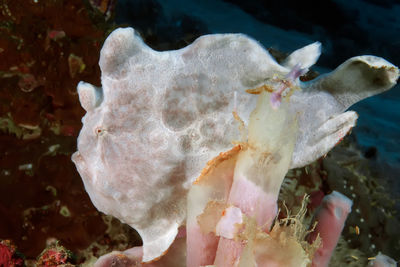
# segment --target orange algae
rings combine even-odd
[[[195,180],[193,184],[198,184],[207,180],[209,174],[214,170],[223,162],[231,159],[235,157],[236,157],[240,150],[242,150],[242,145],[236,145],[230,150],[226,152],[221,152],[218,156],[207,162],[207,166],[203,169],[200,176]]]

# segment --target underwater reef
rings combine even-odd
[[[99,87],[101,74],[98,64],[101,48],[107,36],[115,29],[121,26],[134,26],[145,43],[156,50],[169,50],[182,48],[190,44],[200,35],[216,32],[202,18],[181,14],[168,15],[168,2],[150,1],[133,1],[91,0],[17,1],[5,0],[0,3],[0,175],[0,266],[92,266],[101,255],[143,245],[141,237],[134,229],[116,219],[97,210],[93,205],[71,158],[77,147],[77,138],[82,126],[81,118],[86,114],[80,103],[77,86],[81,80]],[[330,266],[366,266],[380,252],[397,260],[400,253],[400,220],[398,212],[398,197],[393,194],[397,191],[385,177],[385,166],[375,159],[381,155],[373,147],[366,149],[360,146],[356,137],[352,134],[345,137],[331,152],[303,167],[289,170],[284,179],[279,194],[277,222],[301,213],[301,207],[305,205],[304,223],[311,224],[314,215],[323,198],[333,191],[338,191],[352,199],[353,205],[332,258]],[[350,30],[343,27],[329,53],[339,50],[347,44],[341,37],[351,38]],[[280,65],[287,59],[287,46],[267,49]],[[300,80],[309,82],[319,76],[320,69],[312,68],[306,73],[302,73]],[[225,1],[243,7],[246,12],[255,13],[249,2]],[[335,64],[347,55],[332,59],[322,58],[323,65]],[[270,23],[273,17],[266,18],[261,12],[258,19]],[[292,16],[286,27],[293,25],[293,20],[302,19]],[[125,14],[131,16],[129,24],[121,16]],[[188,150],[190,145],[184,137],[182,143]],[[368,123],[362,123],[363,131],[368,131]],[[391,42],[386,51],[393,50],[395,45]],[[309,21],[296,27],[309,27]],[[390,140],[384,140],[386,147],[390,147]],[[305,193],[309,196],[307,202],[303,201]],[[176,102],[171,94],[171,106]],[[126,5],[134,7],[135,12],[127,8]]]

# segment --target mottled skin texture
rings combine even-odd
[[[157,52],[146,46],[131,28],[115,30],[107,39],[101,51],[100,64],[102,75],[102,88],[96,88],[86,83],[79,83],[78,90],[81,103],[87,112],[83,120],[83,126],[78,141],[78,151],[73,155],[73,159],[95,206],[102,212],[113,215],[136,229],[143,239],[143,261],[150,261],[162,255],[172,243],[186,217],[186,196],[192,182],[199,176],[207,161],[232,147],[231,142],[241,138],[237,120],[231,114],[235,110],[246,126],[257,99],[245,90],[269,83],[274,76],[285,77],[297,63],[304,69],[310,68],[318,58],[320,49],[318,42],[293,52],[282,66],[277,64],[263,47],[253,40],[241,34],[227,34],[203,36],[187,47],[175,51]],[[297,115],[299,130],[289,168],[302,166],[327,153],[354,125],[357,115],[353,112],[341,113],[352,104],[366,97],[388,89],[394,85],[398,75],[398,69],[381,58],[367,56],[350,59],[335,71],[314,81],[299,85],[303,90],[295,92],[291,98],[290,112]]]

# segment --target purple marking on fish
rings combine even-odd
[[[275,109],[279,108],[281,101],[282,97],[281,96],[283,92],[288,86],[284,83],[282,83],[279,89],[272,93],[270,99],[271,106]],[[286,78],[290,83],[294,83],[296,79],[305,74],[308,70],[306,69],[302,69],[300,64],[296,64],[286,76]]]

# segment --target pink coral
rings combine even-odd
[[[316,217],[317,225],[315,231],[309,236],[309,241],[313,242],[319,235],[322,239],[322,246],[317,250],[313,260],[312,267],[327,267],[334,250],[337,244],[345,223],[346,218],[351,211],[352,201],[338,192],[335,191],[327,196],[325,196],[319,209],[317,212]]]
[[[21,257],[17,255],[15,246],[9,241],[7,240],[2,240],[0,243],[0,266],[5,267],[15,267],[22,266],[24,265],[24,261]]]
[[[42,252],[38,259],[37,264],[39,266],[49,267],[53,267],[62,265],[65,266],[69,266],[68,263],[71,257],[71,252],[70,252],[63,247],[61,246],[57,243],[51,245]]]

